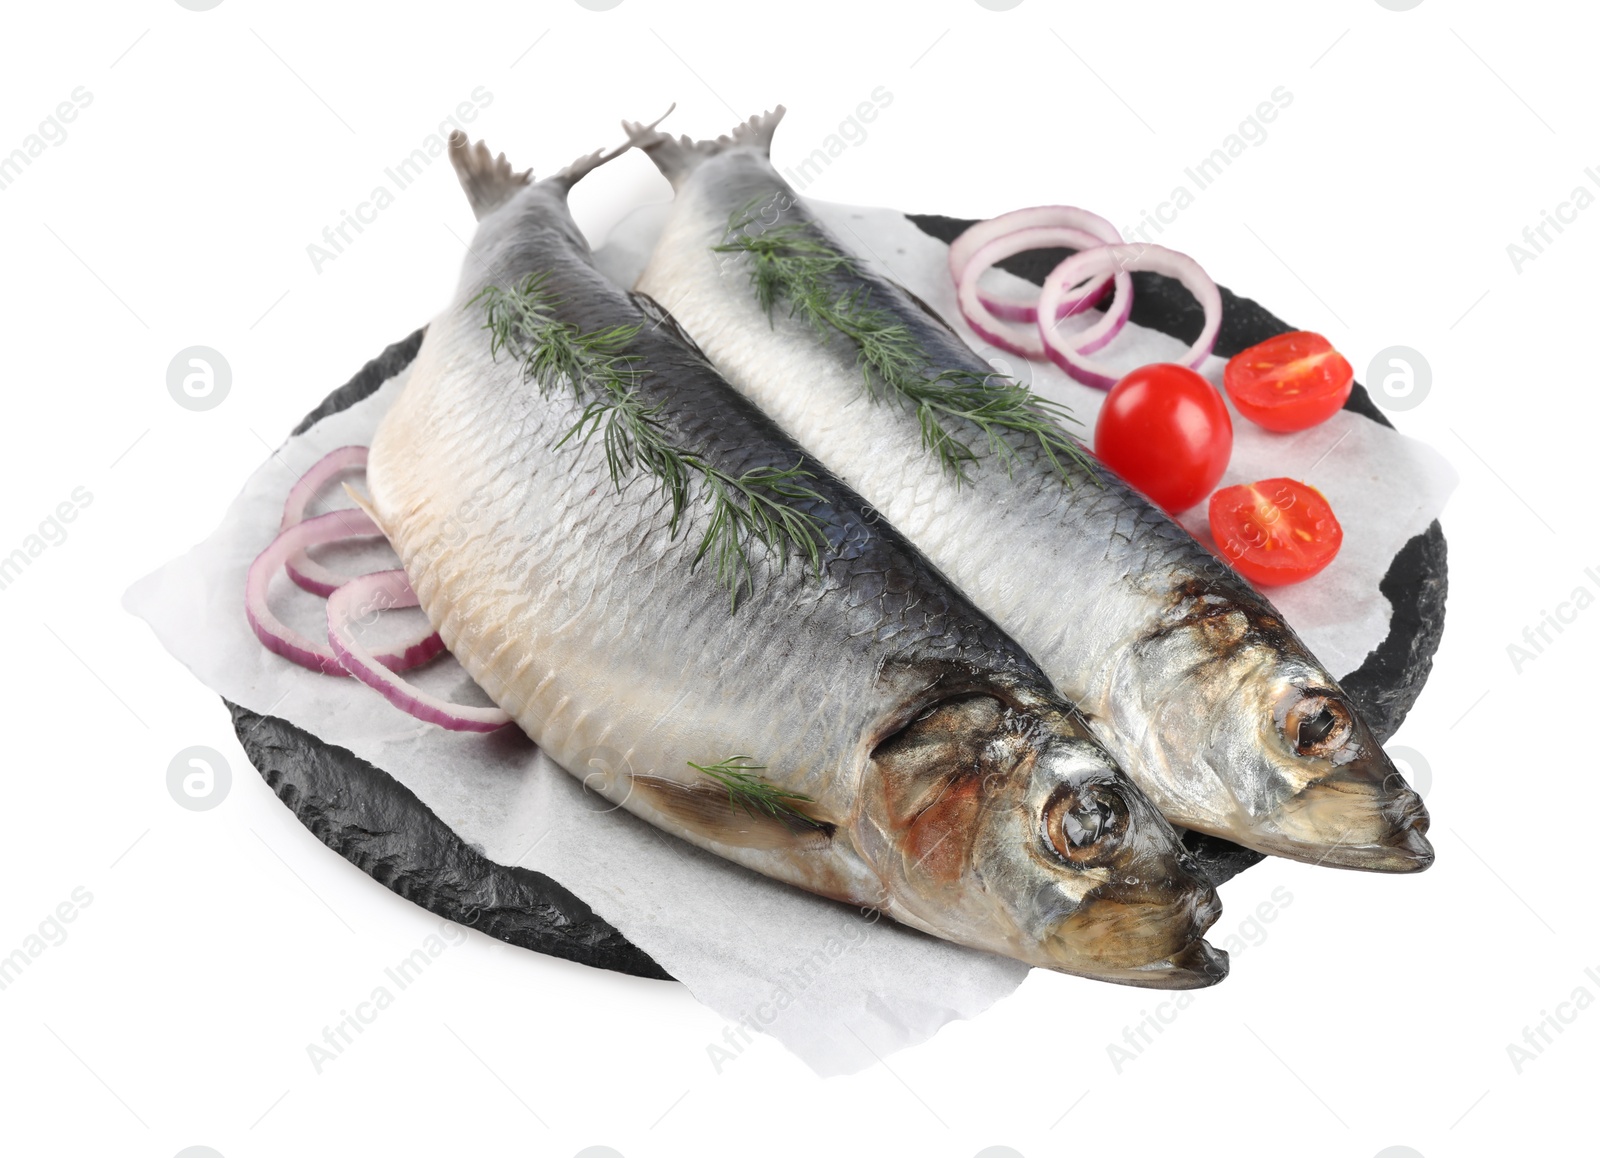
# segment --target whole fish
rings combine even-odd
[[[1325,865],[1390,872],[1420,871],[1432,862],[1427,813],[1364,724],[1350,700],[1264,597],[1098,461],[1049,452],[1036,434],[1010,430],[999,449],[966,417],[954,419],[951,434],[968,451],[964,482],[927,451],[927,430],[910,404],[868,397],[859,340],[817,324],[779,294],[758,301],[753,251],[765,234],[800,253],[851,253],[809,212],[768,160],[782,106],[713,141],[691,141],[632,124],[624,127],[675,187],[675,203],[637,287],[663,302],[727,378],[904,533],[1032,655],[1063,694],[1075,701],[1110,752],[1174,824],[1232,840],[1258,851]],[[925,380],[950,371],[978,381],[994,372],[952,329],[903,288],[852,260],[827,269],[810,290],[875,325],[890,322],[926,368]]]
[[[753,870],[828,897],[879,909],[910,927],[1063,972],[1152,987],[1192,989],[1224,977],[1227,957],[1200,938],[1220,912],[1214,889],[1190,873],[1176,833],[1118,768],[1026,654],[857,497],[720,377],[657,307],[602,277],[566,206],[570,187],[607,156],[595,155],[537,183],[457,134],[449,153],[479,220],[453,304],[430,325],[405,387],[380,425],[369,452],[369,509],[397,550],[426,615],[471,676],[551,757],[597,792],[653,824]],[[586,342],[606,352],[579,375],[619,370],[652,430],[722,479],[796,470],[802,505],[823,539],[816,567],[764,541],[746,540],[748,569],[735,606],[716,568],[697,556],[697,536],[716,507],[707,474],[690,477],[683,509],[647,470],[613,474],[611,435],[597,434],[594,384],[530,377],[526,358],[557,365]],[[485,331],[485,296],[536,284],[550,322],[512,350]]]

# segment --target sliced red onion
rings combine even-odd
[[[370,517],[361,510],[340,510],[301,521],[283,530],[252,563],[247,574],[245,601],[246,616],[254,633],[269,650],[311,670],[339,677],[348,674],[335,654],[327,646],[309,640],[281,622],[268,606],[268,590],[272,579],[294,554],[314,545],[357,536],[382,534]],[[393,670],[405,670],[425,662],[445,649],[441,637],[430,629],[429,634],[406,644],[400,651],[378,655],[374,661]]]
[[[330,452],[309,469],[291,489],[285,503],[280,531],[304,521],[306,508],[319,490],[340,472],[366,467],[369,448],[361,446],[346,446]],[[302,550],[287,560],[286,569],[291,578],[299,587],[324,598],[352,577],[339,574],[319,563]]]
[[[972,329],[992,344],[1028,358],[1041,359],[1047,352],[1037,324],[1026,326],[1004,322],[992,313],[979,292],[978,280],[987,269],[1004,258],[1027,250],[1062,245],[1084,250],[1102,247],[1100,239],[1083,231],[1066,227],[1044,226],[1018,229],[980,245],[972,254],[957,282],[958,306]],[[1068,335],[1057,334],[1060,340],[1072,342],[1083,354],[1092,353],[1110,342],[1121,331],[1132,309],[1132,277],[1120,270],[1084,285],[1076,286],[1056,296],[1049,316],[1058,320],[1083,312],[1094,302],[1098,287],[1108,280],[1116,287],[1112,303],[1097,322],[1086,330]]]
[[[1212,352],[1221,323],[1222,309],[1220,290],[1193,259],[1163,247],[1141,243],[1113,245],[1082,251],[1064,260],[1045,280],[1038,303],[1039,319],[1051,317],[1062,297],[1085,277],[1114,270],[1119,272],[1150,271],[1173,277],[1189,289],[1204,310],[1204,322],[1201,333],[1181,361],[1196,370]],[[1074,379],[1107,390],[1121,377],[1120,373],[1090,360],[1076,344],[1080,335],[1061,335],[1054,327],[1039,322],[1039,332],[1048,356]]]
[[[351,626],[353,620],[378,610],[416,607],[419,601],[403,570],[398,569],[367,574],[343,584],[329,597],[327,609],[328,641],[343,668],[363,683],[381,693],[390,703],[418,719],[455,731],[490,732],[510,724],[512,718],[499,708],[481,708],[454,704],[435,697],[393,674],[381,657],[374,657],[356,639]]]
[[[1116,244],[1123,240],[1118,230],[1107,220],[1086,210],[1070,206],[1042,206],[1018,210],[975,224],[954,240],[949,247],[949,266],[953,281],[958,284],[979,249],[1002,236],[1025,229],[1053,227],[1077,230],[1095,238],[1091,245]],[[1025,296],[986,290],[979,287],[977,297],[995,318],[1010,321],[1032,322],[1036,320],[1036,292]],[[1110,284],[1111,278],[1103,276],[1094,280],[1081,294],[1088,304],[1099,302]],[[1072,242],[1049,244],[1066,244],[1076,248],[1084,248]]]

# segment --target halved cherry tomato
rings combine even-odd
[[[1109,392],[1096,422],[1094,452],[1105,464],[1167,512],[1174,514],[1200,502],[1220,480],[1231,454],[1233,435],[1231,416],[1218,390],[1193,370],[1177,364],[1149,364],[1123,377]]]
[[[1290,478],[1277,478],[1220,489],[1211,497],[1208,511],[1210,529],[1222,556],[1239,572],[1258,586],[1284,585],[1307,579],[1324,569],[1337,554],[1342,544],[1343,530],[1326,499],[1316,489]]]
[[[1224,387],[1243,416],[1271,431],[1286,432],[1303,430],[1323,422],[1342,407],[1352,391],[1353,371],[1347,360],[1320,334],[1296,331],[1275,336],[1232,357],[1224,370]]]

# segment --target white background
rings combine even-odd
[[[6,798],[0,841],[0,954],[17,947],[80,886],[94,899],[0,998],[0,1144],[8,1153],[170,1155],[202,1143],[225,1155],[370,1153],[708,1155],[910,1152],[963,1158],[1001,1144],[1021,1153],[1373,1155],[1402,1144],[1427,1157],[1589,1147],[1555,1138],[1591,1119],[1600,1009],[1587,1009],[1518,1074],[1506,1048],[1581,985],[1600,1000],[1600,939],[1594,926],[1595,688],[1591,674],[1600,610],[1588,609],[1519,674],[1506,648],[1600,569],[1593,502],[1595,264],[1600,210],[1584,212],[1518,273],[1505,249],[1599,166],[1589,15],[1578,6],[1443,2],[1394,13],[1373,2],[1019,6],[999,13],[963,0],[710,7],[632,0],[604,13],[562,2],[365,6],[230,0],[199,14],[168,0],[9,7],[0,80],[0,151],[9,151],[80,84],[94,101],[0,198],[7,378],[0,555],[81,486],[94,501],[0,598],[8,642]],[[305,1049],[439,925],[338,858],[300,827],[244,761],[223,709],[117,603],[124,586],[206,535],[246,474],[312,404],[446,301],[473,219],[447,166],[435,165],[320,273],[305,250],[479,85],[494,97],[472,128],[541,174],[618,137],[618,117],[651,118],[676,99],[675,130],[708,136],[779,100],[792,109],[774,148],[780,167],[808,153],[878,85],[894,102],[807,192],[825,198],[968,216],[1065,201],[1131,225],[1280,85],[1294,102],[1161,238],[1285,319],[1328,334],[1359,369],[1387,345],[1414,346],[1433,368],[1432,394],[1396,423],[1449,456],[1463,480],[1444,521],[1450,545],[1450,617],[1432,681],[1398,737],[1430,764],[1437,866],[1419,878],[1384,878],[1272,861],[1227,886],[1215,940],[1252,935],[1225,985],[1205,992],[1119,1074],[1106,1049],[1162,997],[1038,972],[990,1012],[859,1076],[822,1081],[767,1039],[715,1073],[706,1051],[724,1026],[680,987],[602,973],[468,936],[319,1076]],[[633,154],[581,185],[574,210],[596,243],[630,206],[669,195],[646,159]],[[233,791],[213,812],[179,809],[164,786],[169,759],[194,743],[219,749],[234,767]],[[166,393],[167,362],[194,343],[226,354],[233,391],[215,411],[191,413]],[[1245,927],[1255,905],[1281,886],[1293,896],[1270,925]]]

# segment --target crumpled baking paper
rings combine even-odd
[[[249,709],[282,717],[388,771],[491,860],[544,872],[572,890],[737,1029],[706,1042],[713,1065],[751,1032],[770,1033],[822,1075],[853,1072],[929,1037],[950,1020],[974,1016],[1019,985],[1028,967],[1011,960],[956,946],[767,879],[675,839],[588,792],[513,728],[488,736],[448,733],[405,716],[361,684],[308,672],[263,649],[242,614],[247,565],[275,535],[287,489],[322,455],[341,446],[366,443],[407,379],[404,371],[367,399],[291,439],[252,474],[215,532],[191,551],[134,584],[124,602],[209,689]],[[1253,433],[1241,419],[1230,481],[1284,473],[1306,477],[1307,464],[1333,447],[1312,478],[1327,494],[1347,527],[1344,554],[1323,576],[1278,598],[1280,607],[1339,675],[1351,669],[1386,632],[1389,610],[1377,586],[1396,550],[1437,515],[1454,479],[1434,452],[1357,416],[1341,415],[1319,429],[1286,439]],[[817,204],[841,236],[961,327],[944,271],[944,247],[895,212]],[[654,205],[625,221],[596,256],[605,272],[630,285],[665,214]],[[1033,368],[1034,386],[1070,404],[1091,428],[1100,394],[1068,382],[1050,367]],[[273,599],[288,624],[316,637],[323,604],[280,580]],[[1177,355],[1173,340],[1129,326],[1112,351],[1132,365]],[[416,677],[439,695],[484,700],[447,656]],[[394,563],[382,545],[327,562],[353,574]],[[417,625],[416,611],[387,615],[383,630],[398,634]]]

